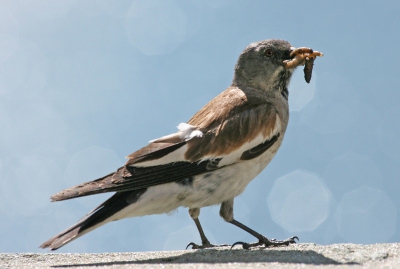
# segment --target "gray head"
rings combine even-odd
[[[287,87],[290,81],[291,76],[295,68],[300,65],[305,65],[304,72],[306,82],[310,83],[314,60],[318,57],[323,56],[323,53],[311,49],[307,47],[293,48],[288,41],[271,39],[250,44],[242,53],[239,58],[235,68],[235,73],[232,86],[246,87],[250,87],[267,91],[272,90],[277,90],[287,92]]]
[[[294,68],[286,68],[283,62],[291,59],[290,52],[294,49],[288,41],[271,39],[250,44],[240,55],[235,68],[235,73],[233,81],[233,86],[245,87],[249,87],[266,90],[278,89],[279,90],[286,88],[290,80]]]

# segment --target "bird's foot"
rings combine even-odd
[[[269,239],[263,236],[259,241],[260,242],[252,243],[238,242],[234,243],[231,247],[231,249],[236,245],[242,245],[243,249],[249,249],[252,247],[260,246],[263,245],[266,247],[270,247],[287,246],[290,244],[294,244],[297,242],[295,241],[300,239],[296,236],[291,237],[287,239],[283,240]]]
[[[231,246],[227,244],[217,245],[211,244],[211,243],[207,241],[208,242],[204,242],[200,245],[197,244],[193,242],[189,243],[186,248],[187,250],[191,245],[192,249],[202,249],[211,248],[220,247]]]

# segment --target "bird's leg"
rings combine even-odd
[[[258,239],[259,241],[255,243],[251,243],[239,242],[234,243],[231,248],[232,248],[236,245],[242,245],[243,249],[248,249],[252,247],[263,245],[266,247],[273,246],[277,246],[288,245],[292,243],[296,243],[295,239],[299,240],[297,236],[292,237],[285,240],[280,241],[273,239],[269,239],[250,228],[241,223],[237,221],[233,218],[233,199],[229,199],[231,200],[226,201],[221,204],[220,214],[224,219],[226,221],[244,230],[252,235]]]
[[[198,217],[200,213],[200,209],[198,208],[190,208],[189,210],[189,214],[194,221],[199,232],[201,238],[202,244],[200,245],[195,244],[194,242],[189,243],[186,248],[186,249],[190,246],[192,246],[192,249],[201,249],[206,248],[213,247],[213,246],[206,237],[199,220]]]
[[[186,248],[186,249],[190,246],[192,246],[192,249],[200,249],[216,247],[227,246],[229,245],[215,245],[211,244],[205,235],[199,220],[198,217],[200,213],[200,209],[198,208],[192,208],[190,209],[189,210],[189,215],[191,216],[195,223],[200,235],[202,243],[201,245],[198,245],[193,242],[189,243]]]

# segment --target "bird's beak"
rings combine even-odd
[[[323,57],[323,53],[317,51],[313,51],[311,48],[303,47],[297,48],[291,47],[290,56],[290,60],[287,60],[283,61],[283,66],[288,69],[296,68],[298,66],[307,64],[307,61],[311,61],[313,62],[317,56]]]

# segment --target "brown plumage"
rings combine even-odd
[[[100,193],[125,190],[132,190],[143,188],[144,184],[139,184],[139,179],[137,175],[133,176],[129,168],[133,165],[139,165],[143,162],[161,158],[187,144],[188,148],[185,154],[185,158],[191,162],[197,162],[206,156],[219,156],[230,153],[239,148],[244,144],[252,140],[261,133],[265,139],[271,136],[275,127],[277,117],[277,112],[263,95],[252,89],[243,90],[233,87],[226,90],[212,100],[189,120],[188,124],[192,125],[200,130],[204,133],[204,137],[195,137],[188,141],[185,141],[179,137],[179,133],[158,139],[128,156],[128,160],[126,164],[115,172],[96,180],[87,182],[62,191],[50,197],[54,201],[58,201]],[[218,109],[215,107],[223,107],[226,109]]]
[[[204,132],[204,137],[191,139],[188,143],[189,147],[185,155],[188,160],[198,160],[206,156],[218,156],[230,153],[239,148],[244,144],[252,140],[261,133],[266,138],[272,134],[276,122],[277,112],[264,95],[258,91],[253,89],[241,89],[234,87],[230,87],[211,101],[192,117],[188,122],[188,124],[196,126]]]

